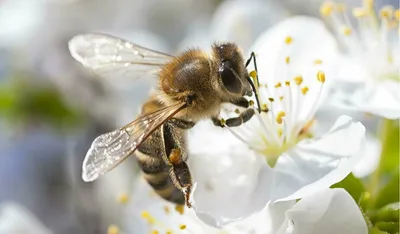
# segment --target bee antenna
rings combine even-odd
[[[253,60],[254,68],[256,73],[255,80],[257,87],[259,86],[258,72],[257,67],[256,57],[254,52],[251,52],[250,58],[247,60],[245,65],[246,67],[250,64],[251,60]],[[249,82],[252,88],[255,95],[256,102],[257,102],[258,111],[260,114],[261,110],[261,107],[258,95],[258,92],[253,82],[249,76],[247,79]]]

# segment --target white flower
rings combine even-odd
[[[18,204],[14,203],[2,203],[0,206],[0,234],[22,233],[27,234],[48,234],[53,233],[49,229],[42,224],[32,213],[25,208]]]
[[[193,194],[194,208],[198,217],[208,224],[219,227],[261,211],[270,202],[298,199],[328,187],[344,178],[353,168],[363,155],[365,135],[365,129],[363,125],[346,116],[340,117],[327,133],[317,136],[312,134],[311,130],[315,112],[320,101],[325,80],[323,65],[330,57],[322,54],[333,47],[322,50],[310,50],[310,54],[299,53],[299,48],[303,48],[303,40],[308,40],[315,47],[323,47],[320,41],[329,39],[314,33],[324,27],[322,23],[307,31],[308,37],[300,36],[300,27],[286,27],[294,22],[287,20],[266,32],[255,44],[255,49],[260,81],[259,94],[263,111],[241,127],[227,128],[243,141],[241,142],[228,134],[227,130],[221,129],[217,130],[213,127],[207,128],[206,123],[196,126],[189,138],[190,165],[197,187]],[[307,23],[309,19],[305,17],[299,24]]]
[[[365,0],[363,6],[352,9],[352,16],[348,14],[343,4],[328,2],[322,5],[321,10],[322,15],[334,30],[336,38],[344,52],[335,65],[336,70],[335,81],[337,77],[338,86],[331,98],[333,104],[338,107],[372,113],[376,115],[391,119],[396,119],[400,117],[400,50],[398,32],[399,10],[394,10],[392,6],[385,6],[378,12],[374,11],[374,0]],[[356,20],[356,24],[349,23]],[[326,33],[324,30],[319,33]],[[312,25],[307,25],[305,29]]]
[[[351,196],[343,189],[326,189],[305,197],[288,210],[284,212],[281,211],[282,204],[278,203],[271,206],[270,209],[275,216],[275,219],[279,219],[279,212],[282,216],[284,215],[282,224],[271,233],[278,234],[318,234],[322,233],[327,234],[345,233],[358,234],[364,234],[368,233],[367,226],[362,214],[359,208]]]
[[[220,233],[235,234],[266,234],[295,233],[299,234],[342,233],[362,234],[367,232],[367,227],[362,215],[357,205],[351,196],[344,189],[325,189],[309,196],[306,196],[297,203],[293,200],[271,204],[260,212],[245,219],[228,225],[219,230],[206,225],[197,218],[192,209],[184,208],[180,208],[176,209],[174,205],[165,201],[156,195],[148,184],[143,179],[138,179],[135,187],[132,192],[132,202],[125,207],[123,212],[118,220],[121,221],[117,226],[121,233],[181,233],[201,234],[205,233],[214,234]]]

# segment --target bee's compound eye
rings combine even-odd
[[[219,71],[221,78],[222,82],[224,86],[229,92],[237,94],[242,92],[242,85],[236,73],[232,70],[230,66],[230,62],[223,62],[220,66]]]

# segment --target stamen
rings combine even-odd
[[[398,10],[395,10],[394,15],[395,18],[398,22],[400,19],[400,9],[396,9]]]
[[[170,214],[170,208],[168,206],[164,206],[164,211],[167,215]]]
[[[285,61],[288,65],[290,62],[290,57],[288,55],[285,59]]]
[[[393,7],[389,6],[385,6],[380,10],[379,14],[382,20],[383,19],[388,20],[392,18],[393,14]]]
[[[373,11],[374,7],[374,0],[364,0],[364,5],[367,9],[369,11]]]
[[[357,18],[362,18],[368,15],[368,14],[364,8],[363,8],[357,7],[359,8],[354,8],[352,11],[353,16]]]
[[[263,103],[265,104],[262,104],[261,109],[263,112],[268,112],[269,110],[267,104]]]
[[[303,95],[306,95],[309,90],[310,89],[306,86],[302,88],[301,91]]]
[[[352,31],[350,27],[346,25],[342,25],[340,31],[346,36],[350,36],[352,33]]]
[[[294,78],[294,82],[295,80],[296,85],[300,86],[302,84],[303,80],[302,76],[298,76]]]
[[[152,233],[150,234],[158,234],[160,233],[156,230],[154,230],[150,232]]]
[[[271,102],[274,102],[274,98],[271,97],[267,99]]]
[[[283,120],[281,119],[286,116],[286,113],[283,111],[281,111],[277,113],[276,121],[278,124],[282,124]]]
[[[285,43],[287,44],[291,44],[293,40],[292,37],[289,36],[285,38]]]
[[[290,81],[285,81],[285,85],[288,86],[290,86]]]
[[[317,76],[318,81],[322,83],[326,82],[325,81],[325,73],[321,71],[318,71]]]
[[[279,98],[281,102],[284,98],[284,96],[281,96]]]
[[[123,193],[119,195],[117,199],[117,202],[121,204],[127,204],[129,201],[129,197],[127,193]]]
[[[334,8],[334,6],[333,2],[327,1],[328,2],[324,2],[321,6],[320,10],[320,14],[325,17],[326,17],[330,16]]]
[[[322,64],[322,60],[321,59],[316,59],[314,62],[314,64],[318,65],[316,64]]]
[[[118,234],[120,233],[120,229],[115,225],[113,224],[109,226],[107,230],[107,234]]]
[[[249,75],[252,79],[253,77],[253,80],[255,80],[257,76],[257,72],[254,70],[250,72]]]
[[[147,211],[142,211],[141,215],[143,219],[145,219],[148,223],[152,225],[156,224],[156,219]]]
[[[173,231],[172,230],[168,230],[167,229],[166,234],[173,234]]]
[[[236,114],[240,114],[240,110],[236,108],[234,111]]]
[[[182,215],[184,214],[184,206],[182,205],[176,205],[175,208],[176,211]]]
[[[254,106],[254,101],[252,100],[249,101],[249,106]]]
[[[184,224],[182,224],[178,227],[182,230],[184,230],[188,227]]]
[[[275,88],[278,88],[282,86],[281,83],[282,82],[278,82],[275,86]]]

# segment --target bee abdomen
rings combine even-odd
[[[142,170],[145,178],[149,185],[153,187],[154,191],[160,196],[166,200],[178,204],[185,204],[185,200],[184,195],[181,190],[176,187],[170,177],[169,172],[169,166],[165,164],[162,158],[153,156],[143,153],[138,150],[136,152],[136,156],[138,163]]]

